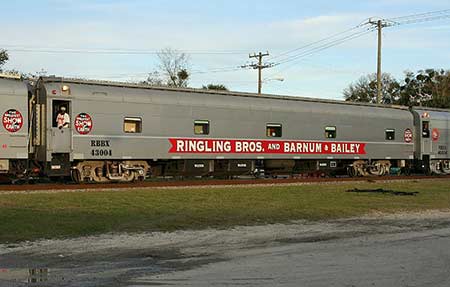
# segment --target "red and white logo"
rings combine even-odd
[[[9,109],[3,114],[2,118],[2,122],[5,129],[9,132],[14,133],[18,131],[22,128],[24,120],[22,114],[17,110],[13,109]]]
[[[216,153],[221,154],[307,154],[352,154],[357,155],[366,154],[365,148],[366,144],[358,142],[331,142],[309,141],[296,141],[252,140],[218,139],[202,139],[170,138],[171,147],[168,153],[199,154],[201,153],[208,154]]]
[[[413,133],[411,129],[407,128],[406,130],[405,128],[404,135],[404,141],[407,143],[411,143],[413,139]]]
[[[434,141],[438,141],[440,137],[440,132],[437,128],[433,128],[432,133],[432,140]]]
[[[92,119],[89,114],[85,113],[81,113],[77,115],[74,121],[74,125],[75,129],[79,134],[83,135],[87,134],[92,130],[93,124]]]

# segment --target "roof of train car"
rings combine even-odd
[[[143,84],[122,82],[97,80],[81,79],[68,78],[49,76],[51,77],[40,77],[39,81],[53,83],[69,83],[87,85],[95,85],[112,87],[131,88],[166,91],[190,93],[210,94],[223,95],[238,97],[247,97],[271,99],[279,100],[298,101],[312,102],[334,104],[356,106],[361,106],[396,109],[407,110],[411,108],[406,106],[396,105],[377,104],[357,102],[350,102],[339,100],[335,100],[315,98],[269,94],[263,94],[259,95],[254,93],[239,92],[231,91],[220,91],[191,88],[180,88],[161,86],[152,86]],[[446,109],[414,106],[412,109],[441,112],[446,112],[450,113],[450,109]],[[4,77],[0,73],[0,78],[7,78],[9,77]]]
[[[437,109],[430,109],[426,107],[416,107],[415,106],[414,111],[420,114],[424,113],[425,112],[430,114],[433,119],[435,119],[439,118],[445,120],[449,120],[450,118],[450,112],[449,110]]]
[[[0,78],[5,79],[11,79],[20,80],[22,79],[21,75],[20,75],[16,73],[1,73],[0,71]]]
[[[297,101],[313,102],[335,104],[345,105],[364,106],[383,108],[388,108],[405,110],[410,109],[406,106],[394,105],[380,105],[368,103],[348,102],[340,100],[335,100],[312,98],[293,96],[266,94],[259,95],[254,93],[250,93],[230,91],[219,91],[189,88],[178,88],[159,86],[152,86],[133,83],[103,81],[55,77],[42,77],[41,80],[45,83],[61,83],[91,85],[96,85],[112,87],[132,88],[154,90],[178,92],[208,94],[225,95],[235,97],[248,97],[280,100]]]
[[[20,77],[18,79],[17,77],[3,74],[0,74],[0,80],[2,80],[2,82],[0,86],[0,94],[8,94],[13,95],[18,94],[23,95],[27,95],[27,92],[23,92],[28,89],[27,88],[28,83],[23,81],[22,81]]]

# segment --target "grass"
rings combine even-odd
[[[450,209],[450,180],[444,180],[377,183],[358,183],[292,186],[240,187],[225,188],[165,189],[77,193],[29,194],[8,194],[0,195],[0,243],[14,242],[44,238],[61,238],[115,232],[170,231],[179,229],[226,228],[233,226],[288,222],[292,220],[321,220],[356,216],[374,212],[418,211],[433,209]],[[354,188],[384,188],[401,191],[419,191],[417,196],[396,196],[384,194],[361,194],[344,192]]]

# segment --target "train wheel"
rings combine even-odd
[[[348,166],[347,169],[347,174],[351,177],[355,177],[357,176],[357,172],[355,168],[352,166]]]
[[[71,172],[71,177],[72,181],[76,183],[77,184],[81,183],[81,175],[78,169],[72,169]]]
[[[448,160],[444,160],[442,164],[442,169],[445,174],[450,174],[450,161]]]
[[[386,160],[378,160],[380,161],[376,161],[369,167],[369,171],[371,175],[380,176],[388,175],[390,172],[391,165],[390,161]]]
[[[136,176],[137,172],[136,174],[134,171],[130,171],[123,173],[122,178],[124,178],[120,181],[127,182],[133,182],[135,180]]]
[[[361,176],[368,176],[369,174],[367,171],[367,164],[365,161],[361,160],[358,160],[354,162],[353,163],[351,166],[353,169],[354,177]]]
[[[140,182],[144,181],[145,180],[145,176],[140,175],[140,174],[139,172],[135,172],[134,179],[135,181]]]

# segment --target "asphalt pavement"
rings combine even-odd
[[[109,234],[81,238],[48,240],[0,245],[0,287],[76,287],[118,286],[137,287],[160,286],[323,286],[361,287],[370,286],[390,287],[450,286],[450,211],[429,211],[420,213],[386,214],[318,222],[299,221],[288,224],[277,224],[254,226],[241,226],[229,229],[214,229],[133,234]]]
[[[414,286],[435,287],[439,286],[446,287],[450,286],[450,228],[434,230],[427,230],[416,232],[364,236],[356,238],[333,239],[324,241],[275,244],[257,248],[234,250],[226,254],[226,260],[209,264],[186,271],[175,271],[168,273],[137,278],[129,286],[237,286],[309,286],[313,287],[326,286],[366,287],[373,286],[387,287]]]

